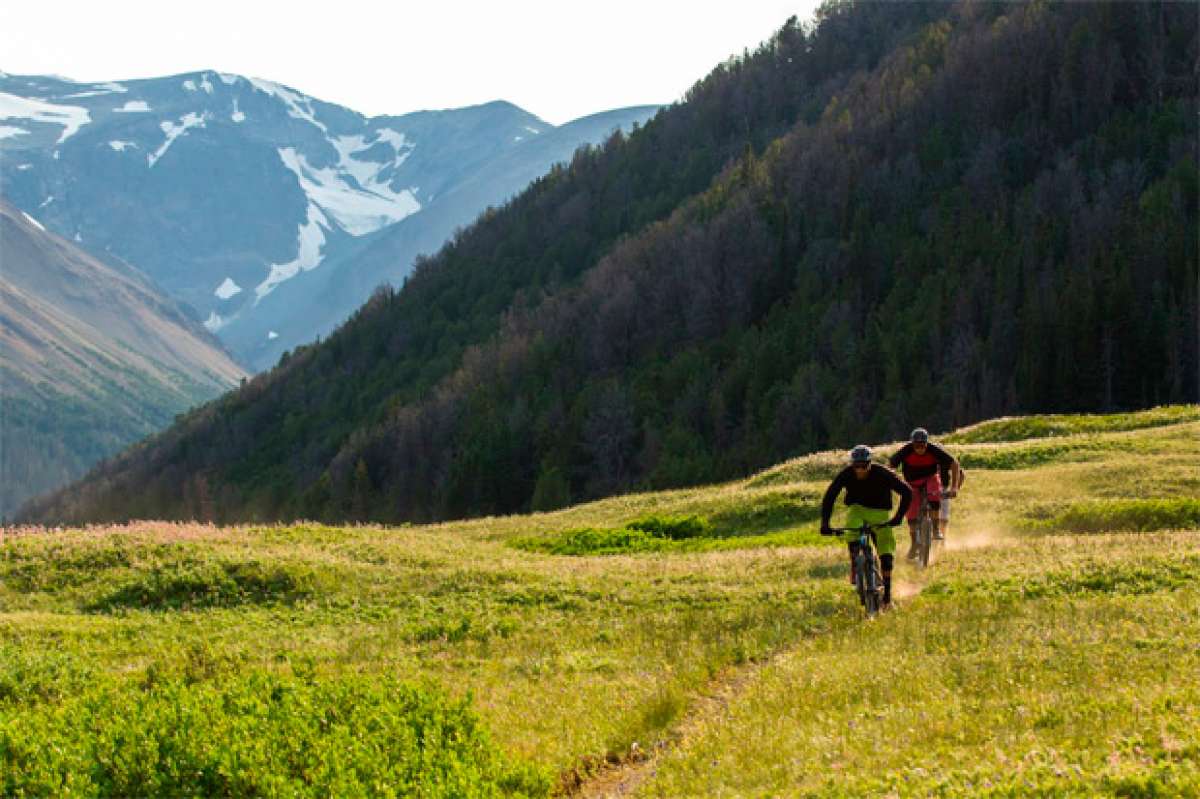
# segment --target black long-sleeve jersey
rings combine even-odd
[[[900,495],[900,507],[897,515],[903,516],[912,500],[913,493],[911,487],[906,483],[891,469],[873,462],[866,477],[860,479],[855,475],[853,467],[846,467],[832,481],[823,498],[821,510],[823,525],[828,523],[838,494],[844,489],[846,493],[844,501],[845,505],[857,505],[880,510],[890,510],[892,506],[892,492]]]

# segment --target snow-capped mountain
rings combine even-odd
[[[371,118],[269,81],[209,71],[164,78],[87,85],[53,77],[0,75],[0,190],[53,231],[95,253],[110,253],[142,270],[193,310],[243,361],[258,369],[271,365],[281,351],[306,342],[341,321],[383,280],[402,280],[417,252],[435,250],[454,228],[468,223],[488,204],[503,201],[580,145],[648,118],[658,109],[647,107],[616,112],[608,129],[570,124],[558,128],[508,103],[496,102],[470,108]],[[421,250],[384,251],[369,275],[355,274],[354,254],[378,245],[387,230],[405,221],[419,229],[426,218],[433,226],[420,236]],[[294,311],[318,307],[322,319],[296,319]],[[337,305],[329,303],[331,282],[355,287],[337,291]],[[286,285],[287,302],[272,298]]]

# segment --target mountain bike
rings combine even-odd
[[[830,528],[832,534],[840,535],[847,534],[858,534],[858,547],[854,559],[855,586],[864,609],[868,617],[874,617],[882,607],[883,584],[880,563],[875,544],[875,530],[884,528],[888,525],[871,525],[865,522],[859,528]]]
[[[934,537],[934,531],[937,523],[924,486],[920,489],[921,497],[921,503],[917,516],[916,538],[917,554],[917,565],[922,569],[927,567],[933,560],[936,543]]]
[[[920,488],[921,502],[917,515],[916,542],[918,556],[916,560],[919,568],[926,568],[934,561],[936,553],[940,547],[941,539],[936,536],[938,522],[937,515],[931,506],[924,486]],[[956,493],[948,489],[941,494],[945,500],[954,497]]]

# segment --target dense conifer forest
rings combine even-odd
[[[340,330],[96,470],[85,481],[28,508],[27,517],[44,521],[140,518],[421,520],[543,509],[638,488],[680,486],[733,477],[809,450],[901,436],[917,423],[938,430],[1008,413],[1116,410],[1200,399],[1198,291],[1197,14],[1183,3],[839,3],[826,4],[811,25],[790,21],[768,43],[722,65],[640,130],[577,153],[503,208],[491,210],[420,266],[403,288],[383,288]]]

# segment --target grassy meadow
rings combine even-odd
[[[243,526],[148,523],[77,530],[7,529],[0,547],[0,796],[262,795],[531,796],[565,795],[708,796],[1200,796],[1200,407],[1184,406],[1130,414],[997,419],[944,437],[969,471],[944,553],[930,570],[896,569],[899,610],[865,623],[847,583],[844,546],[816,535],[819,499],[842,454],[820,452],[726,485],[620,497],[552,513],[416,527]]]

